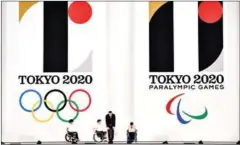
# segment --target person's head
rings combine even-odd
[[[69,124],[73,124],[74,120],[72,119],[70,119],[69,122]]]
[[[98,119],[97,122],[99,124],[101,124],[101,119]]]
[[[109,116],[112,116],[112,111],[110,111],[108,112]]]
[[[132,122],[130,122],[130,126],[133,126],[135,124]]]

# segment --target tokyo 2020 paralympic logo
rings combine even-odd
[[[42,99],[42,95],[36,90],[30,89],[25,91],[20,95],[19,102],[20,106],[24,111],[29,112],[31,113],[33,118],[38,122],[49,122],[53,117],[56,111],[57,116],[62,122],[66,122],[66,124],[69,120],[70,119],[65,119],[60,116],[59,112],[63,110],[66,107],[67,103],[68,102],[70,106],[76,113],[76,115],[72,118],[70,118],[74,120],[78,118],[79,112],[83,112],[87,110],[90,106],[92,101],[91,96],[86,90],[82,89],[77,89],[72,92],[71,93],[68,98],[64,92],[58,89],[53,89],[49,91],[45,94],[44,99]],[[22,100],[25,94],[30,93],[30,92],[35,93],[39,98],[39,100],[34,103],[31,109],[26,109],[23,105]],[[78,104],[74,101],[72,99],[73,95],[78,92],[81,92],[86,94],[88,98],[88,104],[85,108],[81,109],[80,110]],[[45,107],[51,112],[52,112],[48,118],[43,120],[38,119],[35,114],[35,113],[41,106],[44,101],[44,103]],[[57,92],[61,94],[63,96],[63,100],[59,102],[56,108],[55,110],[52,102],[46,99],[52,92]]]
[[[204,114],[203,112],[201,115],[192,115],[184,111],[182,111],[182,113],[191,118],[191,119],[187,120],[184,120],[182,116],[181,115],[180,110],[180,106],[182,99],[179,99],[177,107],[176,114],[178,120],[181,124],[188,124],[191,120],[192,119],[193,119],[197,120],[201,120],[206,118],[208,114],[208,111],[206,107],[205,108]],[[175,96],[169,100],[166,106],[166,112],[167,110],[168,114],[175,115],[173,112],[172,114],[171,108],[172,104],[174,101],[175,100],[179,97],[185,94],[183,92],[182,94],[178,94],[180,95]]]

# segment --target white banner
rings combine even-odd
[[[237,2],[83,2],[2,2],[2,37],[2,57],[3,79],[2,100],[3,142],[60,141],[64,141],[69,119],[74,119],[74,125],[81,141],[92,141],[95,127],[99,118],[105,126],[105,115],[111,110],[116,116],[115,141],[126,141],[126,131],[130,122],[134,122],[138,132],[138,141],[196,141],[200,140],[209,141],[239,141],[239,7]]]

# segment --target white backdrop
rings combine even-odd
[[[182,125],[172,116],[167,114],[165,110],[165,105],[169,99],[183,91],[152,91],[148,90],[149,41],[149,6],[148,2],[137,2],[133,3],[127,2],[90,2],[93,10],[93,15],[91,19],[87,24],[77,25],[69,22],[69,47],[70,69],[74,69],[79,64],[74,62],[83,62],[90,52],[93,51],[93,71],[91,74],[94,80],[92,85],[20,85],[17,75],[43,75],[42,70],[42,60],[43,56],[42,52],[43,46],[43,6],[41,2],[33,6],[26,14],[20,24],[18,21],[18,2],[3,2],[3,94],[2,98],[3,106],[3,141],[7,142],[20,141],[34,141],[38,140],[47,141],[64,141],[64,137],[67,124],[58,120],[56,116],[48,123],[41,123],[37,122],[32,118],[31,113],[24,112],[19,105],[19,97],[22,92],[27,89],[36,89],[43,95],[48,91],[55,88],[64,90],[65,94],[70,94],[74,90],[80,88],[88,90],[91,94],[93,100],[90,109],[85,112],[79,114],[79,118],[75,121],[79,133],[80,139],[87,141],[92,140],[93,128],[98,118],[104,119],[106,113],[111,110],[117,115],[115,140],[120,141],[126,141],[126,129],[130,121],[134,121],[139,131],[138,141],[151,141],[168,140],[179,141],[184,140],[235,141],[239,139],[239,71],[239,49],[238,44],[239,38],[238,33],[239,9],[237,3],[233,2],[224,3],[224,63],[225,89],[220,91],[184,91],[186,100],[183,103],[186,110],[191,110],[191,113],[202,113],[202,106],[207,106],[209,111],[209,115],[207,119],[199,121],[194,121],[187,125]],[[38,100],[37,96],[30,97],[26,95],[23,100],[25,107],[30,109],[33,103]],[[60,113],[65,118],[70,118],[76,114],[69,106]],[[46,118],[51,113],[42,107],[35,114],[40,118]],[[87,101],[82,94],[80,98],[76,95],[73,100],[79,103],[80,108],[86,105]],[[193,47],[196,38],[192,37],[187,38],[187,34],[178,40],[190,39],[188,41]],[[53,96],[49,96],[49,100],[56,106],[60,100]],[[183,70],[188,70],[189,68],[185,66],[181,66]],[[80,73],[68,73],[68,75],[74,74],[78,75]],[[65,75],[53,73],[59,76]],[[198,3],[192,2],[193,6]],[[78,54],[73,52],[82,51]],[[189,5],[185,2],[185,6]],[[77,47],[81,44],[81,48]]]
[[[212,141],[235,141],[239,139],[239,56],[239,43],[238,26],[239,20],[238,5],[235,3],[225,2],[223,7],[224,47],[224,69],[223,74],[225,77],[225,90],[215,91],[211,90],[197,91],[198,90],[190,91],[168,91],[160,91],[156,90],[152,91],[148,91],[148,86],[149,80],[146,76],[149,74],[148,69],[149,62],[148,53],[148,40],[148,23],[146,22],[149,16],[143,10],[147,11],[148,7],[146,4],[141,3],[137,4],[135,11],[140,13],[135,18],[136,23],[134,39],[135,44],[134,51],[134,77],[134,114],[136,123],[141,131],[139,137],[142,140],[162,140],[185,141],[201,140]],[[193,121],[187,125],[181,125],[174,116],[167,114],[165,107],[169,99],[181,93],[185,93],[182,103],[184,110],[189,110],[193,114],[201,114],[203,111],[203,106],[207,106],[209,113],[208,118],[200,121]],[[198,33],[193,29],[197,27],[195,26],[184,25],[181,21],[179,28],[190,31],[184,31],[184,35],[179,35],[178,39],[175,36],[175,41],[180,41],[187,46],[175,52],[175,57],[181,56],[181,62],[188,62],[188,64],[184,63],[179,63],[182,73],[193,74],[198,70],[191,72],[193,68],[188,66],[193,63],[197,64],[197,59],[192,58],[192,56],[185,52],[186,47],[189,46],[197,52],[197,45],[195,45],[197,37],[194,37],[193,32]],[[187,10],[193,10],[190,5],[197,8],[197,3],[193,2],[181,2],[182,8],[182,13],[187,14]],[[179,12],[178,16],[182,15],[179,9],[178,12]],[[194,19],[193,14],[188,15]],[[191,23],[192,19],[186,22]],[[195,17],[197,17],[197,13],[195,11]],[[172,111],[177,109],[173,107]],[[193,62],[189,62],[189,60],[193,60]],[[198,54],[192,53],[196,56]],[[212,74],[210,72],[205,74]],[[177,106],[176,104],[172,106]]]

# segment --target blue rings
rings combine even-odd
[[[27,112],[32,112],[32,110],[31,109],[27,109],[23,106],[22,101],[23,96],[27,93],[32,92],[36,93],[38,96],[40,100],[40,102],[37,108],[33,110],[36,111],[39,109],[40,109],[41,106],[43,101],[42,100],[41,94],[37,91],[32,89],[30,89],[25,91],[21,94],[19,101],[19,103],[22,109]]]

